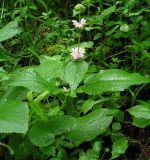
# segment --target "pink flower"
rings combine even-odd
[[[86,21],[83,17],[79,22],[75,20],[72,20],[73,24],[75,27],[76,28],[82,29],[86,24]]]
[[[85,50],[84,48],[72,48],[71,52],[72,51],[71,53],[72,59],[76,60],[81,59],[83,59],[84,58]]]

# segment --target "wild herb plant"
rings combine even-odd
[[[41,0],[37,2],[21,0],[9,2],[2,1],[1,15],[0,44],[0,81],[1,85],[0,110],[0,158],[8,160],[14,159],[19,160],[33,159],[42,160],[97,160],[101,159],[105,160],[112,159],[147,159],[150,157],[149,150],[150,139],[149,135],[150,115],[150,105],[148,92],[150,79],[149,76],[149,33],[149,7],[150,3],[147,1],[132,0],[124,1],[112,1],[84,0],[76,5],[72,2],[66,1],[62,1],[66,8],[71,6],[73,10],[73,15],[70,15],[70,7],[68,12],[60,6],[60,1],[53,1]]]

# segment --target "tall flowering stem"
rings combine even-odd
[[[73,20],[72,20],[74,27],[79,29],[78,42],[78,47],[76,48],[72,48],[71,53],[72,59],[77,60],[85,58],[84,57],[85,49],[84,48],[80,48],[80,44],[81,32],[81,28],[82,30],[85,25],[86,25],[86,21],[83,17],[80,21],[80,13],[79,15],[79,21]]]

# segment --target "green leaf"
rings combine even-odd
[[[150,119],[143,119],[134,117],[133,119],[133,123],[131,123],[137,127],[142,128],[144,128],[150,125]]]
[[[128,87],[132,85],[136,85],[144,83],[146,83],[150,82],[150,80],[147,78],[136,73],[129,73],[125,71],[117,69],[111,69],[109,70],[103,70],[99,72],[101,73],[94,74],[87,77],[84,82],[85,84],[85,85],[80,87],[79,91],[81,92],[83,91],[88,94],[90,95],[94,95],[99,94],[104,92],[113,91],[123,91],[128,88]]]
[[[87,72],[88,68],[88,64],[84,61],[80,61],[76,62],[72,62],[68,63],[65,67],[65,71],[63,79],[68,83],[69,83],[70,86],[72,91],[76,90],[76,89],[81,81],[82,81],[83,78],[85,73]]]
[[[92,109],[93,106],[98,103],[102,101],[103,100],[97,100],[97,101],[90,99],[85,101],[84,102],[82,108],[83,113],[85,114],[86,113],[91,109]]]
[[[29,69],[24,69],[21,71],[17,71],[10,76],[10,80],[8,82],[9,85],[16,86],[22,86],[28,89],[29,90],[31,90],[37,92],[48,91],[54,94],[58,93],[59,91],[59,90],[56,85],[56,81],[54,80],[50,80],[49,82],[43,78],[34,71],[34,68],[27,68]]]
[[[34,71],[35,70],[38,74],[39,75],[43,78],[48,81],[50,81],[50,79],[59,77],[60,75],[61,73],[62,75],[62,69],[63,65],[62,62],[58,61],[60,60],[56,60],[50,59],[52,60],[48,60],[36,67],[35,67]]]
[[[115,132],[121,130],[121,124],[118,122],[114,122],[112,125],[112,131]]]
[[[129,30],[129,26],[126,24],[122,24],[120,27],[120,31],[124,32],[128,32]]]
[[[83,151],[81,154],[79,158],[79,160],[98,160],[99,159],[100,151],[102,146],[101,142],[98,141],[93,144],[93,149],[88,149],[86,153],[86,155]]]
[[[94,42],[92,41],[88,41],[86,42],[82,42],[79,44],[75,44],[70,47],[69,50],[72,48],[79,47],[83,48],[87,49],[85,48],[89,49],[87,48],[93,48]]]
[[[139,119],[143,119],[150,120],[150,104],[148,105],[144,104],[146,105],[142,104],[141,105],[137,105],[129,109],[128,110],[129,113],[133,116]]]
[[[74,130],[77,126],[77,120],[73,117],[65,115],[63,116],[58,116],[50,119],[49,124],[50,127],[52,132],[55,134],[60,134],[68,132]]]
[[[113,145],[112,151],[112,155],[111,159],[114,159],[118,157],[122,154],[124,154],[128,146],[128,139],[127,141],[125,137],[121,137],[123,138],[116,139],[114,140]]]
[[[81,143],[81,142],[85,141],[89,141],[94,138],[100,134],[102,134],[109,126],[111,122],[112,118],[112,116],[107,116],[106,112],[101,109],[102,110],[98,110],[94,111],[91,113],[78,119],[77,124],[78,122],[78,127],[74,130],[68,133],[68,138],[73,141]]]
[[[108,8],[104,10],[103,9],[102,16],[104,18],[110,15],[114,12],[115,12],[116,8],[116,6],[112,6]]]
[[[9,78],[7,74],[1,66],[0,69],[0,82],[10,79]]]
[[[25,99],[28,91],[25,87],[20,87],[12,86],[8,86],[7,91],[2,98],[3,100],[6,99],[21,100]]]
[[[1,29],[0,30],[0,42],[4,41],[11,38],[17,34],[21,33],[21,30],[18,26],[18,20],[17,19],[13,21],[8,23],[8,24]]]
[[[35,145],[40,147],[44,147],[49,145],[54,141],[55,137],[55,135],[51,132],[51,128],[49,127],[48,123],[41,121],[37,121],[32,127],[29,132],[29,137],[31,142]]]
[[[89,42],[84,42],[80,43],[80,47],[85,48],[93,48],[94,42],[92,41],[87,41]]]
[[[13,133],[11,132],[20,133],[26,133],[26,132],[28,129],[28,116],[29,112],[26,103],[20,101],[14,100],[8,100],[0,102],[0,133]]]

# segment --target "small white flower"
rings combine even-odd
[[[72,50],[71,55],[74,60],[83,59],[84,58],[85,50],[84,48],[72,48],[71,52]]]
[[[86,21],[83,17],[79,22],[75,20],[72,20],[74,27],[77,28],[81,29],[86,25]]]

